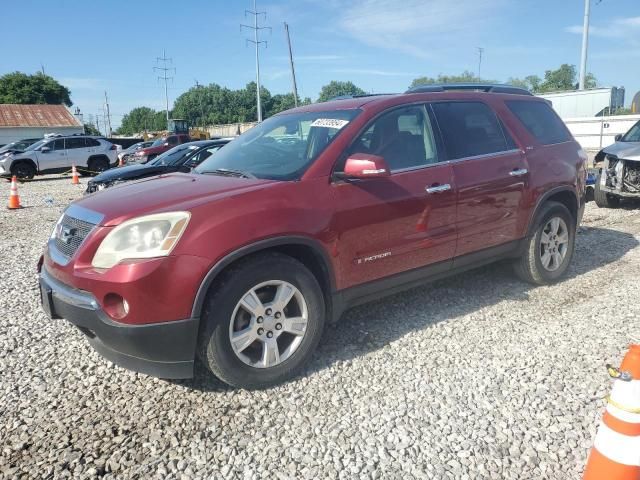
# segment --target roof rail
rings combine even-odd
[[[361,98],[377,96],[392,95],[394,94],[384,93],[372,93],[370,94],[359,94],[353,95],[349,94],[347,95],[342,95],[330,98],[330,99],[326,101],[342,100],[347,99]]]
[[[420,85],[409,89],[404,93],[416,93],[441,92],[454,90],[469,91],[479,91],[491,93],[517,94],[522,95],[533,95],[528,90],[515,86],[503,84],[491,84],[469,83],[452,83],[450,84],[442,84]]]

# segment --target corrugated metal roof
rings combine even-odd
[[[57,127],[80,126],[79,122],[64,105],[47,105],[41,104],[33,105],[11,104],[0,104],[0,127],[11,127],[15,126],[26,127]]]

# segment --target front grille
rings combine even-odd
[[[89,222],[77,219],[69,216],[65,214],[62,220],[56,229],[55,242],[56,248],[65,256],[69,258],[75,253],[83,241],[95,226],[95,225]]]

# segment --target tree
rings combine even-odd
[[[479,79],[473,72],[465,71],[458,75],[445,75],[439,74],[437,78],[434,78],[425,76],[414,79],[408,88],[413,88],[422,85],[440,84],[463,83],[471,83],[494,84],[499,82],[494,80],[484,79]]]
[[[324,102],[336,97],[348,95],[366,95],[367,92],[358,87],[350,81],[332,81],[328,84],[323,86],[319,94],[318,102]]]
[[[167,126],[166,121],[166,115],[164,111],[159,111],[146,107],[136,107],[123,117],[121,125],[117,131],[118,134],[131,135],[143,131],[157,131],[166,130]]]
[[[89,123],[84,123],[84,130],[85,134],[90,135],[100,135],[100,133],[98,129],[93,125]]]
[[[506,82],[511,85],[523,88],[535,93],[539,91],[542,79],[536,75],[529,75],[523,79],[515,78],[511,78]]]
[[[557,70],[546,70],[544,80],[536,91],[541,93],[548,92],[560,91],[577,90],[578,87],[576,66],[563,63]],[[585,84],[585,88],[595,88],[597,85],[597,81],[594,75],[590,73],[586,75]]]
[[[71,106],[70,93],[69,89],[59,83],[51,77],[39,72],[33,75],[28,75],[18,71],[0,76],[0,103],[27,104],[63,104],[67,106]]]

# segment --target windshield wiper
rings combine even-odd
[[[219,168],[211,171],[203,171],[199,173],[206,174],[211,174],[215,175],[235,177],[244,178],[248,178],[252,179],[256,178],[254,175],[248,172],[237,170],[223,168]]]

